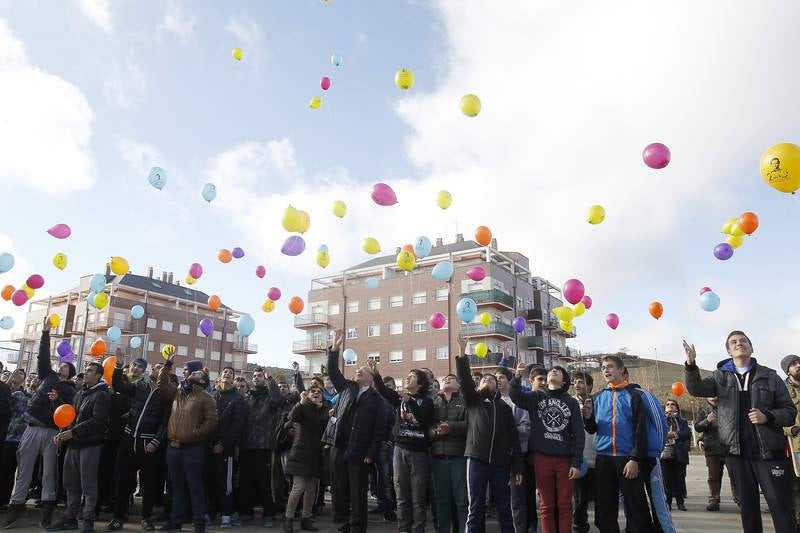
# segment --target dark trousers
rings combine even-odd
[[[394,486],[394,472],[393,468],[394,446],[394,442],[388,441],[381,444],[378,461],[375,468],[377,473],[376,480],[377,489],[376,496],[378,507],[385,512],[392,511],[396,508],[396,498]]]
[[[577,533],[588,533],[590,529],[588,521],[588,506],[590,501],[594,500],[595,494],[595,468],[589,468],[584,476],[576,480],[573,493],[573,530]]]
[[[350,515],[350,492],[348,476],[348,464],[344,458],[344,450],[333,446],[330,453],[330,462],[332,503],[334,512],[334,518],[344,519]]]
[[[623,471],[625,464],[629,461],[629,457],[598,455],[596,459],[595,475],[596,485],[595,500],[596,524],[601,533],[616,533],[620,530],[618,524],[619,502],[618,495],[621,489],[624,498],[625,504],[630,513],[631,529],[632,533],[649,533],[654,530],[644,486],[642,469],[640,466],[640,475],[633,479],[624,478]]]
[[[117,485],[116,470],[115,464],[117,460],[118,451],[120,446],[120,440],[105,440],[101,450],[98,468],[98,507],[109,506],[113,505],[116,496],[115,489]]]
[[[686,471],[687,465],[675,460],[662,460],[661,464],[664,477],[664,482],[668,504],[671,505],[674,498],[678,504],[683,504],[686,497]]]
[[[526,480],[529,480],[529,488],[526,492],[527,497],[526,501],[527,523],[528,530],[532,530],[536,531],[538,526],[538,510],[536,490],[531,490],[535,488],[535,473],[534,452],[529,452],[526,458],[526,462],[524,475]]]
[[[272,451],[268,449],[249,449],[240,453],[240,473],[239,477],[240,493],[240,515],[251,517],[254,512],[254,505],[260,504],[263,510],[262,517],[267,518],[273,518],[275,514],[274,505],[271,488],[271,459]]]
[[[206,508],[205,493],[203,481],[204,453],[204,444],[200,443],[179,448],[167,447],[167,463],[169,474],[173,489],[173,498],[170,521],[180,525],[183,521],[190,502],[192,520],[194,524],[205,523],[205,514]]]
[[[710,455],[705,458],[708,471],[709,503],[720,503],[720,498],[723,473],[725,465],[725,457],[717,455]],[[732,495],[735,502],[739,502],[738,494],[733,479],[728,475],[730,482]]]
[[[207,492],[209,500],[209,514],[213,515],[218,514],[229,517],[232,516],[234,508],[234,494],[233,490],[234,470],[234,457],[223,454],[215,454],[212,452],[207,462],[207,469],[209,474],[210,482],[207,486]]]
[[[483,521],[485,513],[487,486],[491,486],[501,533],[514,533],[513,519],[510,502],[510,465],[503,466],[486,463],[472,458],[467,458],[468,517],[465,530],[469,533],[481,533],[483,529]]]
[[[157,497],[161,494],[163,486],[158,484],[165,466],[163,455],[157,451],[150,455],[145,452],[145,439],[137,439],[134,450],[134,438],[124,437],[119,446],[116,465],[116,488],[113,505],[114,518],[123,521],[128,518],[128,508],[131,495],[136,488],[137,480],[136,473],[140,473],[142,485],[142,519],[151,519],[153,507]]]
[[[743,530],[749,533],[760,533],[762,529],[760,506],[759,486],[768,505],[776,533],[795,533],[794,516],[792,511],[791,482],[793,471],[790,460],[784,458],[776,460],[753,460],[735,456],[726,456],[725,461],[729,474],[736,486],[739,498]]]
[[[361,462],[348,461],[344,459],[344,449],[334,447],[331,453],[333,480],[333,503],[335,516],[343,517],[348,515],[347,509],[350,508],[348,524],[352,533],[360,533],[367,530],[367,499],[369,476],[371,465]]]
[[[16,455],[19,442],[5,442],[0,444],[2,447],[0,450],[0,504],[6,505],[10,499],[11,493],[14,483],[17,461]]]

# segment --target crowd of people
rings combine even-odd
[[[495,516],[502,533],[588,533],[590,504],[594,501],[594,523],[602,533],[619,531],[619,505],[624,508],[626,532],[673,532],[672,507],[686,511],[686,468],[693,436],[676,398],[666,398],[663,406],[652,392],[635,384],[619,356],[602,356],[599,371],[606,384],[596,389],[592,373],[522,364],[487,374],[472,373],[467,355],[456,356],[456,372],[437,381],[427,368],[412,369],[400,387],[373,362],[356,370],[351,380],[339,368],[342,333],[337,332],[328,351],[326,373],[311,377],[308,389],[297,366],[290,384],[256,367],[250,383],[226,366],[214,384],[200,361],[186,362],[181,379],[173,371],[173,350],[165,352],[165,363],[151,366],[142,358],[126,364],[120,356],[109,384],[99,363],[90,361],[79,375],[71,362],[51,367],[49,322],[44,322],[36,374],[4,373],[0,388],[0,503],[8,502],[3,527],[12,528],[26,513],[29,499],[41,507],[41,526],[49,531],[79,530],[90,533],[100,513],[108,513],[107,533],[124,529],[136,490],[141,497],[141,529],[178,532],[189,521],[199,533],[211,522],[225,528],[252,523],[260,507],[262,527],[273,528],[280,515],[283,531],[318,531],[314,521],[325,505],[325,492],[330,487],[333,520],[341,533],[361,533],[368,528],[368,513],[379,514],[403,533],[423,533],[429,525],[439,533],[480,533]],[[727,468],[745,532],[761,532],[760,491],[767,501],[776,533],[796,532],[800,485],[787,455],[787,438],[800,438],[800,356],[783,358],[784,383],[775,371],[758,364],[746,334],[734,330],[724,344],[729,355],[708,378],[701,378],[694,347],[685,342],[687,391],[710,400],[693,421],[709,469],[709,511],[719,511],[722,468]],[[72,405],[77,416],[67,427],[57,428],[53,413],[64,404]],[[54,520],[56,504],[65,503],[61,518]],[[369,491],[376,496],[377,506],[369,510]],[[466,353],[466,339],[459,337],[460,354]]]

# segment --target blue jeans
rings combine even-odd
[[[181,448],[174,448],[168,445],[166,458],[169,475],[173,489],[173,498],[170,521],[178,524],[182,524],[186,515],[187,499],[191,497],[192,515],[193,523],[205,523],[205,499],[203,477],[204,458],[205,456],[203,443]]]
[[[467,458],[467,483],[469,507],[466,528],[467,533],[482,533],[482,524],[485,514],[485,510],[487,486],[491,485],[501,533],[514,533],[514,527],[510,501],[510,465],[503,466],[486,463],[472,458]]]
[[[377,507],[385,512],[392,511],[396,508],[395,500],[393,462],[394,450],[394,443],[390,441],[380,443],[379,455],[376,467],[377,469],[377,484],[378,488],[376,497],[377,503]]]

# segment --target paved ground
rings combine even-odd
[[[723,484],[722,505],[721,512],[705,512],[707,501],[706,469],[703,458],[699,456],[692,456],[692,462],[689,466],[687,474],[688,497],[687,502],[688,512],[674,511],[673,515],[678,532],[698,532],[709,533],[742,531],[737,507],[732,500],[729,483],[726,476]],[[43,531],[37,526],[39,516],[38,510],[31,510],[13,530],[23,532]],[[387,533],[397,531],[396,525],[385,523],[374,515],[370,515],[369,531]],[[329,504],[325,509],[325,513],[316,522],[321,532],[336,532],[336,527],[331,523],[330,508]],[[773,532],[770,516],[765,511],[762,515],[764,522],[764,532]],[[249,527],[239,527],[224,531],[235,533],[253,531],[263,528]],[[492,532],[499,531],[495,520],[487,520],[487,531]],[[125,526],[127,531],[141,531],[138,522]],[[108,516],[96,523],[97,529],[100,533],[107,522]],[[219,527],[208,527],[209,531],[220,532]],[[276,533],[280,530],[280,524],[276,521]],[[619,521],[624,525],[624,516]],[[61,515],[57,510],[56,519]],[[184,527],[184,532],[192,529]],[[593,527],[592,532],[598,531]],[[433,531],[429,525],[428,530]]]

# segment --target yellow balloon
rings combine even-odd
[[[316,263],[321,267],[325,268],[329,265],[330,261],[330,257],[329,252],[322,251],[317,253]]]
[[[114,274],[119,276],[127,274],[129,271],[129,265],[127,260],[121,257],[115,256],[111,256],[110,266],[111,270]]]
[[[35,293],[34,289],[33,289],[26,284],[23,284],[21,288],[27,295],[29,299],[33,297]]]
[[[555,315],[562,321],[571,322],[575,315],[575,311],[571,307],[565,306],[559,306],[552,310]]]
[[[721,232],[724,234],[730,235],[733,227],[738,222],[738,218],[736,217],[732,217],[732,218],[726,221],[722,228]]]
[[[482,325],[486,327],[488,327],[492,320],[491,314],[484,312],[479,316],[479,320]]]
[[[187,284],[188,285],[193,285],[195,284],[197,280],[190,275],[187,274],[185,281]]]
[[[106,307],[109,303],[109,299],[107,294],[103,292],[96,294],[94,300],[94,306],[98,309],[102,309]]]
[[[579,317],[583,315],[585,313],[586,309],[585,305],[582,301],[574,305],[574,311],[575,317]]]
[[[736,249],[742,245],[744,241],[744,237],[736,235],[730,235],[726,238],[726,242],[733,248]]]
[[[272,299],[268,299],[263,302],[262,307],[263,311],[268,313],[272,312],[275,308],[275,303]]]
[[[362,247],[363,251],[369,254],[375,254],[380,253],[381,249],[380,245],[377,240],[371,237],[369,237],[363,240]]]
[[[573,328],[573,325],[571,321],[567,321],[561,320],[560,323],[560,327],[566,332],[570,334]]]
[[[438,207],[444,210],[448,209],[452,203],[452,197],[451,193],[445,190],[443,190],[438,193],[436,201]]]
[[[771,186],[779,191],[793,194],[800,186],[800,146],[790,143],[782,143],[773,146],[766,150],[762,156],[760,166],[763,179]]]
[[[235,47],[232,51],[232,56],[235,60],[240,61],[243,59],[243,52],[241,48]]]
[[[53,328],[57,328],[59,325],[61,320],[58,314],[54,313],[50,315],[48,319],[52,327]]]
[[[730,235],[740,237],[745,235],[744,231],[740,229],[737,222],[736,224],[732,225],[730,233]]]
[[[475,353],[477,357],[482,358],[486,357],[488,353],[488,347],[485,343],[481,342],[475,345]]]
[[[310,107],[313,109],[317,109],[321,107],[322,107],[323,102],[321,97],[313,97],[310,102]]]
[[[404,271],[412,271],[415,266],[415,259],[414,255],[407,250],[403,250],[397,255],[396,262],[399,268]]]
[[[63,270],[67,266],[68,262],[67,256],[62,253],[57,253],[54,257],[52,262],[59,270]]]
[[[479,98],[475,95],[471,94],[466,94],[461,98],[460,105],[461,110],[464,115],[471,117],[475,117],[480,113],[481,109],[481,102]]]
[[[302,217],[301,212],[294,208],[294,207],[290,205],[285,209],[282,221],[283,228],[290,232],[300,232],[302,225]]]
[[[604,220],[606,215],[605,210],[602,206],[598,205],[593,205],[588,209],[587,216],[587,220],[589,223],[594,225],[602,223]]]
[[[395,83],[398,88],[402,90],[407,90],[412,88],[414,84],[415,80],[414,73],[410,70],[404,68],[396,72],[395,79]]]
[[[297,231],[302,234],[308,230],[310,226],[310,217],[308,213],[302,210],[297,212],[298,216],[298,221],[299,223]]]
[[[340,200],[336,200],[333,205],[332,211],[334,215],[340,218],[344,217],[347,211],[347,207],[344,201]]]
[[[170,344],[166,344],[168,345],[165,345],[161,352],[162,357],[166,360],[169,359],[170,352],[174,353],[175,349],[176,349],[174,345]]]

